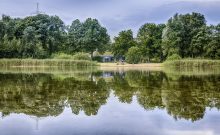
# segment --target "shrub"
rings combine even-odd
[[[85,53],[75,53],[77,54],[73,55],[73,59],[76,60],[91,60],[91,56],[90,58],[89,54]]]
[[[62,53],[57,53],[55,54],[54,55],[53,53],[52,58],[57,59],[73,59],[73,56],[68,54]]]
[[[166,60],[169,61],[180,60],[182,58],[177,54],[173,54],[170,56],[168,56]]]
[[[103,62],[102,57],[100,56],[94,56],[93,59],[93,61],[102,62]]]
[[[138,47],[131,47],[128,51],[126,55],[126,62],[132,64],[136,64],[140,62],[141,60],[141,53]]]
[[[88,55],[90,54],[84,53],[77,53],[73,55],[68,54],[64,53],[55,53],[57,54],[53,54],[52,57],[54,59],[65,59],[80,60],[91,60],[90,56]]]
[[[167,67],[174,67],[189,68],[195,68],[193,67],[202,68],[216,67],[220,67],[220,60],[215,60],[199,59],[180,59],[182,60],[178,60],[168,61],[164,62],[164,66]]]

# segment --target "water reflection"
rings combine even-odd
[[[206,110],[206,108],[213,108],[220,109],[220,75],[179,75],[167,74],[161,71],[138,71],[116,72],[105,72],[102,71],[96,72],[83,73],[77,72],[77,74],[67,75],[41,74],[43,73],[28,74],[0,73],[0,112],[2,112],[2,117],[6,117],[13,113],[24,114],[39,117],[58,116],[63,112],[65,108],[70,108],[73,114],[77,115],[81,112],[83,112],[88,116],[92,116],[97,115],[102,106],[108,103],[111,93],[115,95],[119,102],[130,104],[134,101],[134,97],[139,105],[146,110],[158,110],[156,109],[164,110],[176,120],[182,119],[192,121],[197,121],[203,118]]]

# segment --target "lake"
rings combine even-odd
[[[217,70],[205,71],[201,70],[191,71],[176,71],[170,70],[166,71],[160,70],[96,70],[59,70],[54,71],[48,70],[39,71],[37,70],[18,70],[9,71],[1,71],[0,74],[0,135],[220,135],[220,131],[219,127],[220,123],[220,72]]]

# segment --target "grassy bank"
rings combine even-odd
[[[0,59],[0,67],[68,67],[81,67],[92,66],[96,66],[99,65],[95,62],[86,60],[79,60],[61,59],[29,59]]]
[[[205,68],[220,67],[220,60],[214,60],[198,59],[181,59],[183,60],[179,60],[167,61],[162,64],[166,67],[177,67],[192,68]]]
[[[87,60],[82,60],[62,59],[0,59],[0,67],[84,67],[99,66],[102,68],[135,68],[133,69],[142,68],[159,68],[159,69],[163,67],[168,68],[174,67],[177,68],[188,68],[192,69],[193,68],[205,68],[220,67],[220,60],[214,60],[194,59],[187,59],[168,61],[164,62],[163,64],[161,63],[133,64],[128,64],[126,63],[122,65],[123,64],[109,63],[98,63],[93,61]]]

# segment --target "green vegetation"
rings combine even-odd
[[[130,48],[129,48],[128,52],[126,54],[126,62],[130,63],[135,64],[139,63],[141,61],[141,57],[139,56],[141,56],[141,52],[139,48],[137,47],[132,47]]]
[[[25,18],[12,18],[9,16],[3,15],[0,21],[0,58],[13,58],[24,59],[28,58],[39,59],[46,59],[51,58],[60,59],[83,60],[93,60],[100,61],[100,56],[93,57],[94,52],[101,54],[107,51],[111,51],[117,61],[118,60],[126,59],[127,63],[152,62],[161,62],[175,60],[192,58],[194,59],[206,59],[215,60],[220,59],[220,24],[216,25],[207,25],[204,15],[197,13],[193,13],[189,14],[176,14],[168,20],[166,24],[147,23],[141,26],[136,36],[134,36],[132,30],[125,30],[120,32],[118,36],[114,37],[113,43],[110,41],[110,37],[107,32],[107,29],[100,25],[99,20],[89,18],[82,22],[79,20],[74,20],[70,26],[66,26],[58,16],[51,16],[43,14],[39,14],[35,16],[29,16]],[[207,65],[205,63],[215,65],[215,61],[211,62],[204,60],[204,63],[192,64],[195,65]],[[189,64],[180,64],[183,65],[191,65]]]
[[[89,60],[87,61],[91,60],[91,58],[88,54],[84,53],[77,53],[73,55],[73,59],[76,60]]]
[[[86,53],[76,53],[73,55],[68,54],[64,53],[55,53],[57,54],[53,54],[52,57],[54,59],[65,59],[80,60],[89,60],[87,61],[91,60],[91,57]]]
[[[205,68],[212,67],[220,67],[220,60],[213,60],[197,59],[180,59],[182,60],[177,60],[165,61],[163,64],[168,67],[183,67],[181,68],[185,67],[190,68],[197,67],[202,68],[207,67]]]
[[[133,32],[130,30],[126,30],[128,31],[123,31],[119,33],[119,36],[114,38],[115,43],[114,41],[112,48],[112,51],[114,55],[117,60],[123,58],[128,51],[128,49],[135,45],[136,44],[133,37]]]
[[[66,59],[68,60],[62,59],[46,59],[42,60],[38,59],[1,59],[0,62],[0,66],[3,67],[54,67],[58,66],[62,67],[67,66],[73,67],[88,66],[97,66],[97,63],[92,61],[84,60],[72,60]]]
[[[85,52],[90,53],[92,57],[94,51],[104,52],[106,47],[109,43],[110,38],[108,34],[106,29],[99,24],[98,20],[89,18],[84,22],[80,22],[79,20],[75,20],[70,27],[64,25],[63,21],[57,16],[51,16],[43,14],[39,14],[35,16],[30,16],[23,19],[19,18],[14,18],[14,19],[9,16],[3,15],[0,21],[0,58],[38,58],[36,59],[50,58],[53,53],[61,52],[69,54],[74,54],[77,52]]]
[[[210,59],[211,60],[220,58],[220,24],[216,25],[217,26],[212,25],[208,26],[205,19],[204,15],[197,13],[190,14],[186,14],[184,15],[180,14],[176,14],[171,18],[167,21],[166,25],[162,24],[158,24],[150,23],[145,24],[138,30],[137,38],[133,37],[132,33],[129,29],[129,34],[123,34],[127,31],[123,31],[119,33],[118,37],[115,38],[115,42],[112,47],[113,53],[116,57],[120,54],[121,57],[124,57],[126,52],[133,46],[140,48],[141,54],[139,57],[142,62],[162,62],[166,60],[170,60],[190,58]],[[128,55],[125,56],[129,57]]]
[[[53,53],[51,57],[54,59],[73,59],[73,55],[64,53],[54,53],[54,55]]]
[[[173,54],[167,57],[167,61],[169,61],[180,60],[182,58],[177,54]]]
[[[146,23],[148,24],[144,24],[139,30],[137,37],[137,45],[140,49],[142,53],[142,57],[144,62],[150,62],[155,61],[160,62],[164,60],[163,55],[163,51],[161,46],[162,44],[162,32],[165,26],[166,25],[162,24],[157,25],[153,23]]]
[[[66,52],[72,53],[82,51],[87,52],[91,54],[91,59],[93,56],[93,52],[97,50],[99,52],[103,52],[106,50],[106,46],[107,46],[110,40],[110,36],[107,33],[107,29],[103,27],[99,24],[98,20],[89,18],[84,22],[83,23],[78,20],[73,21],[71,26],[70,26],[68,30],[67,45]]]

